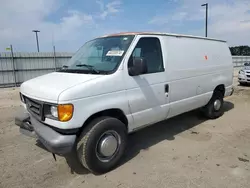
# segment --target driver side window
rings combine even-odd
[[[138,42],[130,58],[131,59],[138,58],[142,58],[146,61],[147,67],[147,73],[145,73],[145,74],[161,72],[164,71],[163,63],[162,52],[160,42],[158,38],[152,37],[144,37],[146,38],[141,38]],[[128,64],[128,68],[129,67],[132,65]]]

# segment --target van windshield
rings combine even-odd
[[[64,72],[94,74],[109,74],[117,69],[123,57],[131,43],[135,35],[130,35],[128,36],[116,36],[100,38],[95,39],[88,42],[83,45],[69,61],[67,66],[66,66],[58,72]]]

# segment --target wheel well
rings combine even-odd
[[[216,91],[220,91],[223,95],[224,97],[225,93],[225,87],[222,83],[221,85],[219,85],[213,90]]]
[[[93,120],[98,117],[104,116],[108,116],[119,119],[120,121],[124,123],[127,129],[128,129],[128,121],[125,115],[122,110],[118,109],[110,109],[102,111],[101,111],[94,114],[89,117],[85,122],[79,132],[79,135],[85,127]]]

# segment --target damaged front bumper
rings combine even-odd
[[[77,135],[64,135],[60,133],[59,133],[50,127],[40,122],[33,117],[28,113],[24,111],[20,112],[19,112],[15,118],[15,124],[20,127],[20,132],[25,135],[30,137],[37,138],[47,149],[49,151],[52,153],[60,155],[65,155],[71,152],[75,144],[76,136]]]

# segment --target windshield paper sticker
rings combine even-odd
[[[124,52],[123,50],[110,50],[112,51],[108,51],[106,55],[107,56],[122,56]]]

